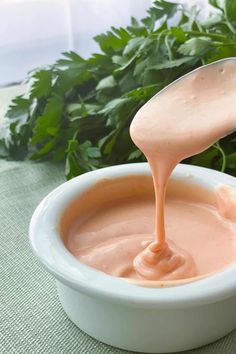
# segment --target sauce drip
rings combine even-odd
[[[236,60],[230,59],[198,69],[178,80],[155,96],[140,109],[132,121],[130,132],[132,139],[145,155],[151,167],[155,191],[156,211],[155,241],[148,249],[143,251],[134,261],[134,266],[137,272],[143,275],[148,279],[152,279],[154,274],[159,275],[159,264],[165,260],[173,265],[175,273],[179,267],[180,275],[184,266],[186,278],[192,274],[192,260],[190,255],[183,256],[183,251],[178,249],[174,244],[171,250],[163,251],[168,249],[166,242],[164,212],[165,195],[168,179],[175,166],[181,161],[206,149],[220,138],[230,133],[236,126],[236,113],[235,109],[236,95]],[[146,258],[152,258],[153,262],[146,263]]]

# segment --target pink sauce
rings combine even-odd
[[[228,60],[211,66],[203,67],[182,78],[154,97],[139,110],[132,122],[130,131],[133,141],[145,154],[152,170],[155,195],[155,208],[153,199],[143,196],[139,198],[124,195],[123,199],[115,199],[112,205],[96,206],[90,216],[84,216],[84,222],[74,222],[71,227],[64,227],[66,236],[65,241],[67,247],[80,261],[114,276],[151,281],[156,280],[179,280],[202,276],[219,270],[236,261],[236,230],[228,204],[230,192],[221,191],[218,195],[216,204],[180,198],[166,197],[167,182],[174,167],[183,159],[203,151],[220,138],[230,133],[236,126],[236,61]],[[207,191],[202,191],[202,200]]]
[[[217,206],[219,211],[222,216],[235,222],[236,222],[236,187],[223,185],[220,185],[217,189],[216,197],[217,199]]]

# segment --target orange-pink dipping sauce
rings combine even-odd
[[[209,66],[203,67],[177,81],[154,97],[141,108],[133,119],[130,129],[131,136],[134,142],[145,154],[152,170],[154,189],[153,193],[151,180],[146,177],[131,177],[121,179],[116,183],[105,180],[87,192],[70,206],[64,214],[61,221],[61,228],[65,244],[69,251],[82,262],[108,274],[133,280],[139,280],[144,286],[146,281],[173,281],[192,280],[221,270],[236,261],[236,213],[232,212],[232,205],[236,205],[234,188],[222,187],[213,193],[190,184],[185,185],[178,182],[170,182],[166,196],[167,184],[173,168],[183,159],[203,151],[220,138],[228,134],[236,128],[236,60],[228,60]]]

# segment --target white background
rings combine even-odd
[[[38,66],[51,63],[59,57],[61,52],[73,49],[77,51],[83,56],[87,56],[92,52],[98,51],[96,44],[91,38],[107,29],[111,26],[124,26],[129,24],[131,15],[139,19],[145,16],[146,9],[150,7],[152,0],[0,0],[0,86],[22,81],[25,77],[28,71]],[[201,3],[201,8],[207,9],[207,0],[181,0],[189,6],[193,6],[196,2]]]
[[[129,24],[131,14],[138,18],[145,16],[145,11],[151,4],[152,0],[0,0],[0,86],[7,84],[21,81],[25,76],[28,71],[40,65],[51,63],[59,57],[60,53],[71,49],[76,50],[83,56],[87,56],[92,52],[97,50],[96,42],[92,41],[92,37],[106,30],[111,26],[124,26]]]

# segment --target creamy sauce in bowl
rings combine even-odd
[[[155,226],[155,201],[151,178],[143,176],[134,176],[123,178],[119,178],[115,181],[104,180],[98,183],[73,202],[62,216],[61,228],[66,246],[72,254],[82,262],[106,273],[115,276],[135,280],[139,280],[139,284],[145,285],[145,280],[153,280],[170,281],[195,277],[201,277],[220,270],[236,261],[236,224],[220,215],[217,209],[215,193],[190,183],[170,180],[168,187],[165,206],[165,223],[167,238],[164,247],[158,252],[152,249]],[[137,260],[142,254],[142,266],[136,264]],[[173,256],[178,252],[180,260]]]
[[[90,212],[82,215],[80,221],[65,229],[65,243],[68,249],[82,262],[111,275],[134,280],[153,281],[171,281],[192,279],[216,272],[236,261],[236,232],[234,220],[223,213],[228,207],[223,207],[225,200],[222,196],[227,192],[218,192],[217,203],[196,202],[192,199],[166,197],[166,189],[171,172],[180,161],[204,150],[220,138],[228,134],[236,128],[236,60],[225,60],[196,70],[177,81],[156,95],[139,110],[132,122],[130,129],[131,136],[134,142],[144,152],[151,168],[154,186],[155,198],[145,195],[138,197],[124,194],[122,199],[117,189],[117,197],[109,204],[93,206],[93,199],[90,200]],[[205,190],[199,190],[199,195],[209,192]],[[104,197],[109,197],[104,188]]]

